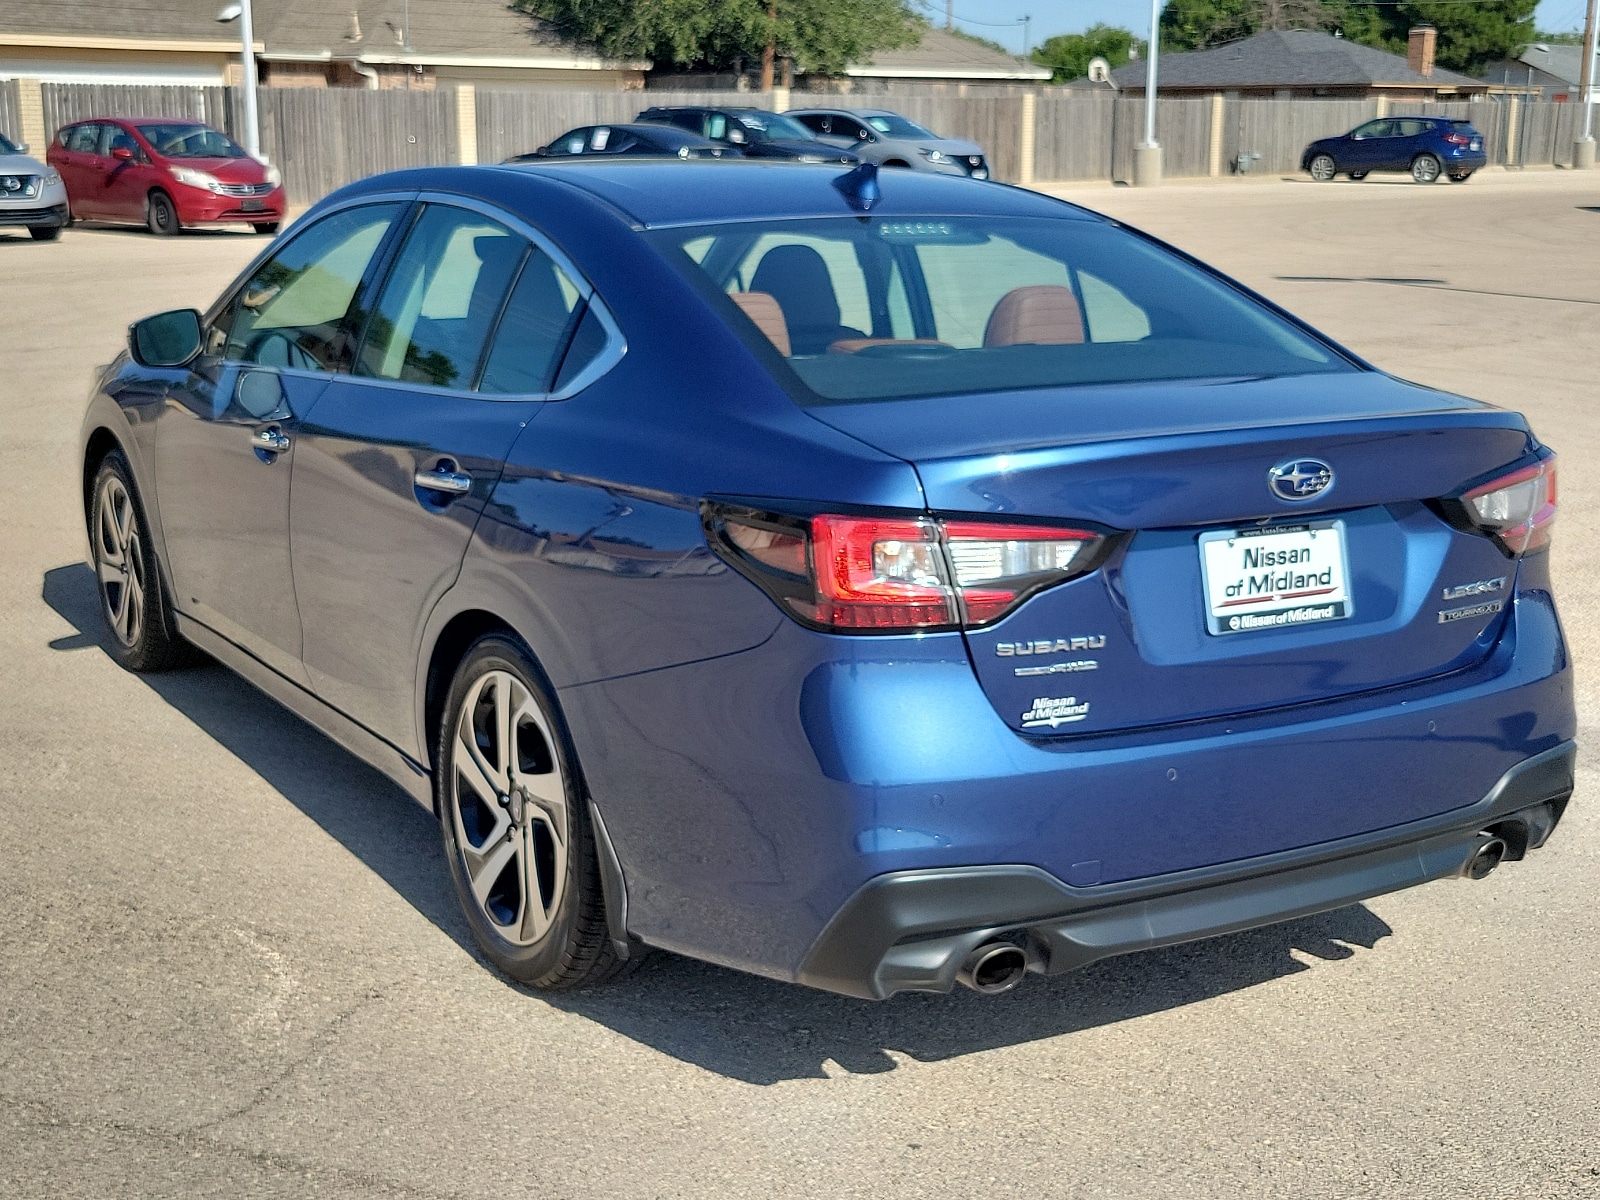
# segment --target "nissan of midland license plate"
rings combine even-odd
[[[1209,633],[1218,635],[1296,626],[1348,618],[1352,614],[1344,524],[1340,520],[1291,525],[1216,531],[1201,534],[1199,542]]]

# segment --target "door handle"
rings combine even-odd
[[[253,437],[253,443],[256,449],[267,453],[280,454],[288,450],[291,444],[290,439],[276,427],[271,427],[256,432]]]
[[[416,486],[425,490],[460,495],[468,493],[472,485],[472,477],[464,473],[448,470],[441,466],[428,471],[418,471],[413,478]]]

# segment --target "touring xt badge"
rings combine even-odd
[[[1030,709],[1022,714],[1021,720],[1023,728],[1048,727],[1054,728],[1062,724],[1086,720],[1090,705],[1088,701],[1079,702],[1075,695],[1063,698],[1035,698]]]

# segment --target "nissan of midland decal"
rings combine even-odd
[[[1080,701],[1074,696],[1061,698],[1035,698],[1030,709],[1022,714],[1021,723],[1024,728],[1047,726],[1053,728],[1062,724],[1086,720],[1090,706],[1088,701]]]

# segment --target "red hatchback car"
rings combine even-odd
[[[286,197],[278,170],[255,159],[225,135],[202,123],[169,118],[99,118],[64,126],[49,147],[46,158],[65,183],[74,219],[142,223],[154,234],[171,236],[187,225],[249,223],[259,233],[275,235],[286,212]]]

